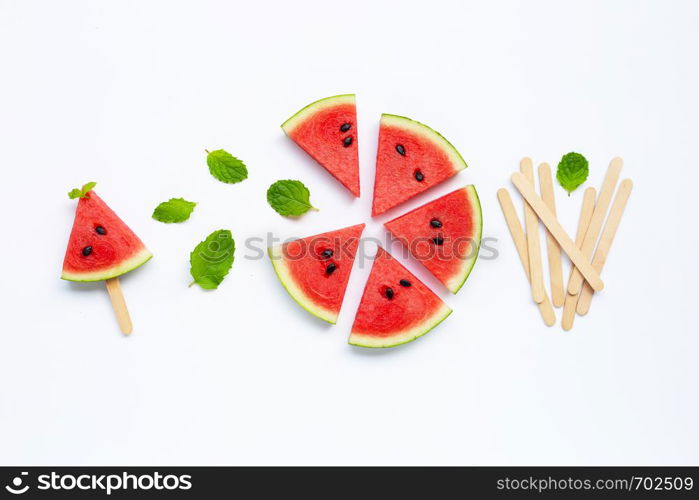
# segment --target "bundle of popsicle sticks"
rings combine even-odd
[[[604,284],[600,276],[632,189],[632,180],[624,179],[616,189],[623,162],[621,158],[616,157],[611,161],[598,196],[595,189],[590,187],[585,190],[575,241],[570,238],[557,219],[551,170],[548,164],[542,163],[538,169],[541,197],[535,192],[532,160],[524,157],[520,163],[520,171],[512,174],[512,182],[524,199],[524,230],[521,224],[508,191],[504,188],[500,189],[497,195],[527,278],[530,282],[532,297],[537,306],[546,325],[551,326],[556,322],[554,307],[563,307],[562,326],[565,331],[572,328],[576,314],[585,315],[589,311],[593,294],[603,289]],[[539,226],[540,220],[546,228],[546,242],[550,280],[551,299],[545,289]],[[567,286],[563,283],[562,250],[571,260],[571,270]]]

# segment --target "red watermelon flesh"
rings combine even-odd
[[[390,221],[385,223],[386,228],[409,249],[414,258],[418,260],[455,294],[460,289],[470,273],[477,258],[482,232],[482,217],[480,203],[475,187],[471,185],[443,196]]]
[[[466,167],[466,163],[456,149],[440,134],[422,123],[400,116],[383,114],[381,118],[377,156],[372,216],[379,215],[451,177]]]
[[[79,199],[73,226],[70,236],[63,266],[62,279],[73,281],[98,281],[117,277],[138,267],[148,261],[153,256],[136,235],[105,203],[94,191],[90,191]]]
[[[360,224],[337,230],[296,240],[269,248],[269,254],[278,277],[287,291],[299,305],[316,316],[331,323],[335,323],[340,311],[361,235],[365,225]]]
[[[298,112],[283,124],[282,128],[287,135],[346,187],[354,196],[359,197],[360,193],[358,158],[358,140],[355,95],[340,95],[319,100],[307,106]]]
[[[411,341],[427,333],[447,317],[452,311],[442,300],[387,252],[379,246],[355,319],[349,340],[350,344],[366,347],[391,347]]]

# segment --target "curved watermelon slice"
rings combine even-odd
[[[314,102],[303,108],[281,125],[286,134],[348,189],[354,196],[359,197],[360,193],[358,158],[358,140],[355,95],[349,94],[325,98]]]
[[[382,114],[380,125],[372,216],[379,215],[451,177],[468,166],[454,146],[440,134],[422,123],[400,116],[388,114]]]
[[[65,256],[61,278],[70,281],[88,282],[111,279],[126,273],[142,265],[152,257],[151,253],[133,232],[105,203],[94,191],[89,191],[79,199],[73,226]]]
[[[385,227],[408,248],[413,256],[418,260],[454,294],[464,285],[474,265],[479,251],[482,232],[482,216],[480,203],[475,187],[469,185],[430,202],[386,223]]]
[[[269,248],[268,252],[278,278],[295,301],[310,313],[330,323],[336,323],[341,307],[362,231],[366,224],[361,224],[296,240]]]
[[[350,344],[365,347],[391,347],[409,342],[427,333],[445,319],[452,311],[444,302],[386,251],[379,246],[355,319],[349,339]]]

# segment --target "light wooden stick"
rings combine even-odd
[[[579,248],[581,247],[593,213],[594,209],[596,195],[596,191],[594,187],[590,187],[585,190],[583,200],[576,236],[575,244]],[[562,328],[567,331],[571,330],[573,325],[575,316],[576,306],[579,297],[579,293],[575,295],[566,293],[564,303],[562,318]]]
[[[554,215],[539,196],[536,193],[525,177],[520,173],[514,173],[512,176],[512,181],[522,195],[537,214],[543,223],[555,238],[574,264],[579,270],[595,291],[600,291],[604,288],[604,284],[598,274],[565,231]]]
[[[119,278],[118,277],[106,280],[106,286],[122,333],[126,335],[130,335],[133,329],[131,319],[126,304],[120,285]]]
[[[575,242],[577,247],[581,247],[586,233],[588,229],[594,210],[597,193],[595,187],[588,187],[585,191],[583,197],[583,201],[577,229]]]
[[[625,208],[633,187],[633,182],[629,179],[625,179],[621,183],[618,189],[593,258],[592,265],[600,273],[604,266]],[[578,314],[585,315],[589,310],[594,291],[585,282],[578,301],[576,310]]]
[[[591,221],[584,239],[581,251],[587,261],[591,260],[594,249],[600,232],[619,177],[623,162],[621,158],[615,157],[611,161],[597,199]],[[568,293],[573,294],[578,294],[582,288],[583,277],[576,265],[572,270],[568,285]]]
[[[530,206],[525,201],[524,206],[524,217],[526,234],[529,265],[529,271],[531,288],[533,300],[537,303],[541,303],[544,300],[545,294],[541,256],[539,226],[539,221],[536,214]],[[534,186],[534,178],[532,160],[526,157],[520,161],[520,170],[532,186]]]
[[[555,307],[561,307],[564,302],[563,271],[562,270],[561,251],[560,247],[555,239],[547,229],[546,237],[548,262],[550,276],[551,294],[552,302]],[[555,216],[556,212],[555,201],[552,178],[550,166],[546,163],[541,163],[538,168],[541,197]]]
[[[511,234],[526,276],[528,281],[530,281],[528,252],[526,238],[525,234],[517,215],[509,193],[506,189],[502,188],[496,192],[506,221]],[[544,322],[548,326],[552,326],[555,322],[555,314],[552,305],[544,291],[544,300],[537,304]]]

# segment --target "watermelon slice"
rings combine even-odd
[[[365,347],[392,347],[409,342],[427,333],[445,319],[452,311],[442,300],[387,252],[383,248],[379,247],[358,309],[349,339],[350,344]]]
[[[386,228],[409,249],[412,255],[418,260],[454,294],[462,287],[474,266],[479,250],[482,231],[482,216],[480,203],[475,187],[470,185],[439,198],[413,210],[397,218],[385,223]]]
[[[359,197],[360,193],[358,158],[358,140],[355,95],[349,94],[325,98],[314,102],[303,108],[281,125],[286,134],[348,189],[354,196]]]
[[[366,224],[360,224],[342,229],[300,239],[271,247],[268,250],[275,272],[285,288],[295,301],[310,313],[330,323],[336,323],[341,307],[360,238]]]
[[[151,253],[131,230],[105,203],[95,192],[90,190],[80,197],[65,256],[61,278],[70,281],[88,282],[111,279],[126,273],[142,265],[152,257]]]
[[[381,118],[377,157],[372,216],[377,216],[453,176],[468,166],[453,145],[437,132],[423,124],[405,117],[388,114],[383,114]]]

